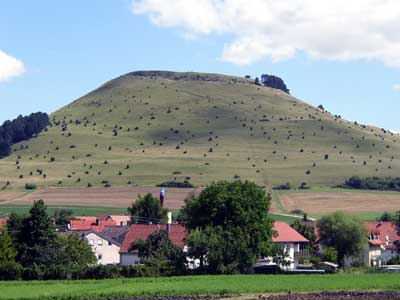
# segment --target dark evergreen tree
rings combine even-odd
[[[47,213],[47,208],[42,199],[34,202],[28,216],[22,220],[20,230],[17,236],[17,251],[18,249],[17,262],[18,262],[25,266],[30,266],[34,264],[40,265],[47,264],[55,264],[59,261],[60,251],[59,252],[60,245],[53,223]]]
[[[0,158],[4,157],[10,154],[12,145],[21,141],[30,139],[35,135],[41,132],[49,123],[49,116],[45,113],[37,112],[24,117],[20,115],[15,119],[11,121],[8,120],[4,122],[2,126],[0,126]]]

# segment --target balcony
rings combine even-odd
[[[308,258],[310,257],[310,253],[309,249],[302,249],[298,251],[295,251],[294,254],[294,258],[297,259],[303,259]]]

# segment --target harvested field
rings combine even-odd
[[[12,200],[12,194],[8,200],[2,202],[1,205],[29,205],[35,200],[42,199],[49,205],[71,205],[94,206],[127,207],[141,195],[148,193],[158,196],[159,192],[159,188],[155,187],[112,187],[108,188],[55,188],[41,189],[14,200]],[[200,192],[200,189],[182,188],[166,188],[165,206],[173,210],[180,209],[183,204],[185,199],[192,193]]]
[[[356,300],[400,300],[400,292],[369,292],[361,291],[363,292],[349,291],[339,291],[337,292],[325,292],[313,293],[297,294],[275,295],[271,296],[259,297],[259,299],[268,300],[349,300],[347,299]]]
[[[5,192],[0,192],[0,202],[6,201],[12,199],[14,199],[18,197],[23,195],[24,193],[20,191],[3,191]]]
[[[339,210],[350,213],[358,213],[378,211],[396,211],[400,209],[400,193],[396,194],[373,193],[341,192],[308,192],[300,193],[286,193],[280,196],[281,203],[287,211],[292,211],[299,208],[309,214],[319,214],[330,213]]]

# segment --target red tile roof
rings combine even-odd
[[[131,218],[130,216],[124,215],[109,215],[108,218],[116,222],[117,225],[126,225],[130,222]]]
[[[92,216],[77,216],[74,218],[78,220],[82,220],[91,221],[93,223],[95,223],[97,218],[98,217]]]
[[[128,233],[127,233],[120,249],[120,253],[127,253],[132,244],[133,243],[139,240],[147,240],[148,235],[161,229],[166,230],[166,225],[148,224],[135,224],[130,226]],[[187,234],[185,229],[182,225],[178,224],[171,224],[170,233],[169,237],[174,244],[182,248],[184,247],[184,239]]]
[[[396,249],[394,242],[400,240],[400,236],[397,231],[396,225],[391,222],[367,222],[366,224],[368,232],[369,243],[373,245],[381,245],[388,249],[392,249],[392,250]]]
[[[92,230],[100,232],[107,226],[117,226],[116,222],[112,220],[95,219],[94,223],[91,219],[81,219],[79,220],[71,220],[70,223],[70,230],[73,231],[87,231]]]
[[[307,239],[291,227],[286,223],[284,222],[274,222],[273,229],[277,232],[277,236],[272,238],[273,243],[305,243],[309,242]]]

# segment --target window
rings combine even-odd
[[[98,260],[102,260],[102,254],[98,254]]]
[[[94,246],[94,240],[92,239],[89,240],[89,245]]]
[[[102,246],[103,244],[103,240],[101,239],[100,238],[97,242],[98,246]]]
[[[111,241],[108,241],[108,246],[112,246],[112,245]]]

